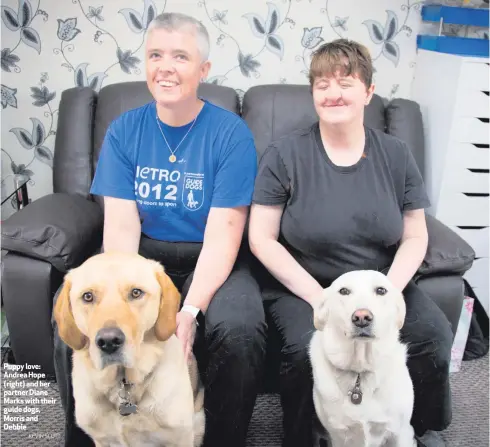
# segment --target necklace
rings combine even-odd
[[[169,162],[174,163],[177,159],[175,155],[176,152],[189,133],[192,129],[197,119],[197,115],[194,119],[191,126],[190,127],[180,142],[174,150],[172,150],[166,138],[160,125],[158,115],[156,115],[156,121],[162,135],[171,154],[169,157]]]

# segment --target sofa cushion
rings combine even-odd
[[[475,252],[469,244],[457,234],[445,225],[430,215],[426,215],[427,228],[429,239],[427,252],[422,264],[418,270],[417,275],[431,275],[452,273],[455,274],[463,274],[471,267],[475,257]]]
[[[72,268],[77,266],[99,249],[102,243],[103,215],[101,208],[95,203],[79,195],[56,193],[41,197],[13,215],[2,224],[1,234],[2,238],[2,249],[14,252],[49,262],[60,272],[65,272]]]

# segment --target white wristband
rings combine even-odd
[[[197,324],[197,320],[196,319],[200,309],[194,306],[190,305],[184,305],[181,310],[182,311],[190,313],[193,316]]]

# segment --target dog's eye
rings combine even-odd
[[[86,302],[92,302],[93,300],[93,294],[90,292],[86,292],[82,295],[82,299]]]
[[[383,296],[384,295],[388,292],[387,291],[384,287],[377,287],[376,290],[376,294],[379,295]]]
[[[339,292],[342,295],[348,295],[350,294],[350,290],[344,287],[340,289]]]
[[[144,293],[141,289],[135,288],[131,290],[131,298],[136,299],[141,297]]]

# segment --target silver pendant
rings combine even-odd
[[[123,402],[125,403],[121,403],[119,407],[119,413],[123,416],[127,416],[131,414],[133,414],[137,412],[137,406],[128,402]]]
[[[120,389],[118,394],[120,398],[119,413],[123,416],[127,416],[133,414],[137,412],[137,406],[131,403],[131,395],[130,390],[133,385],[127,381],[124,376],[121,380]]]
[[[356,387],[348,393],[350,397],[351,402],[356,405],[357,405],[361,404],[362,400],[362,396],[363,396],[361,391],[360,388]]]

